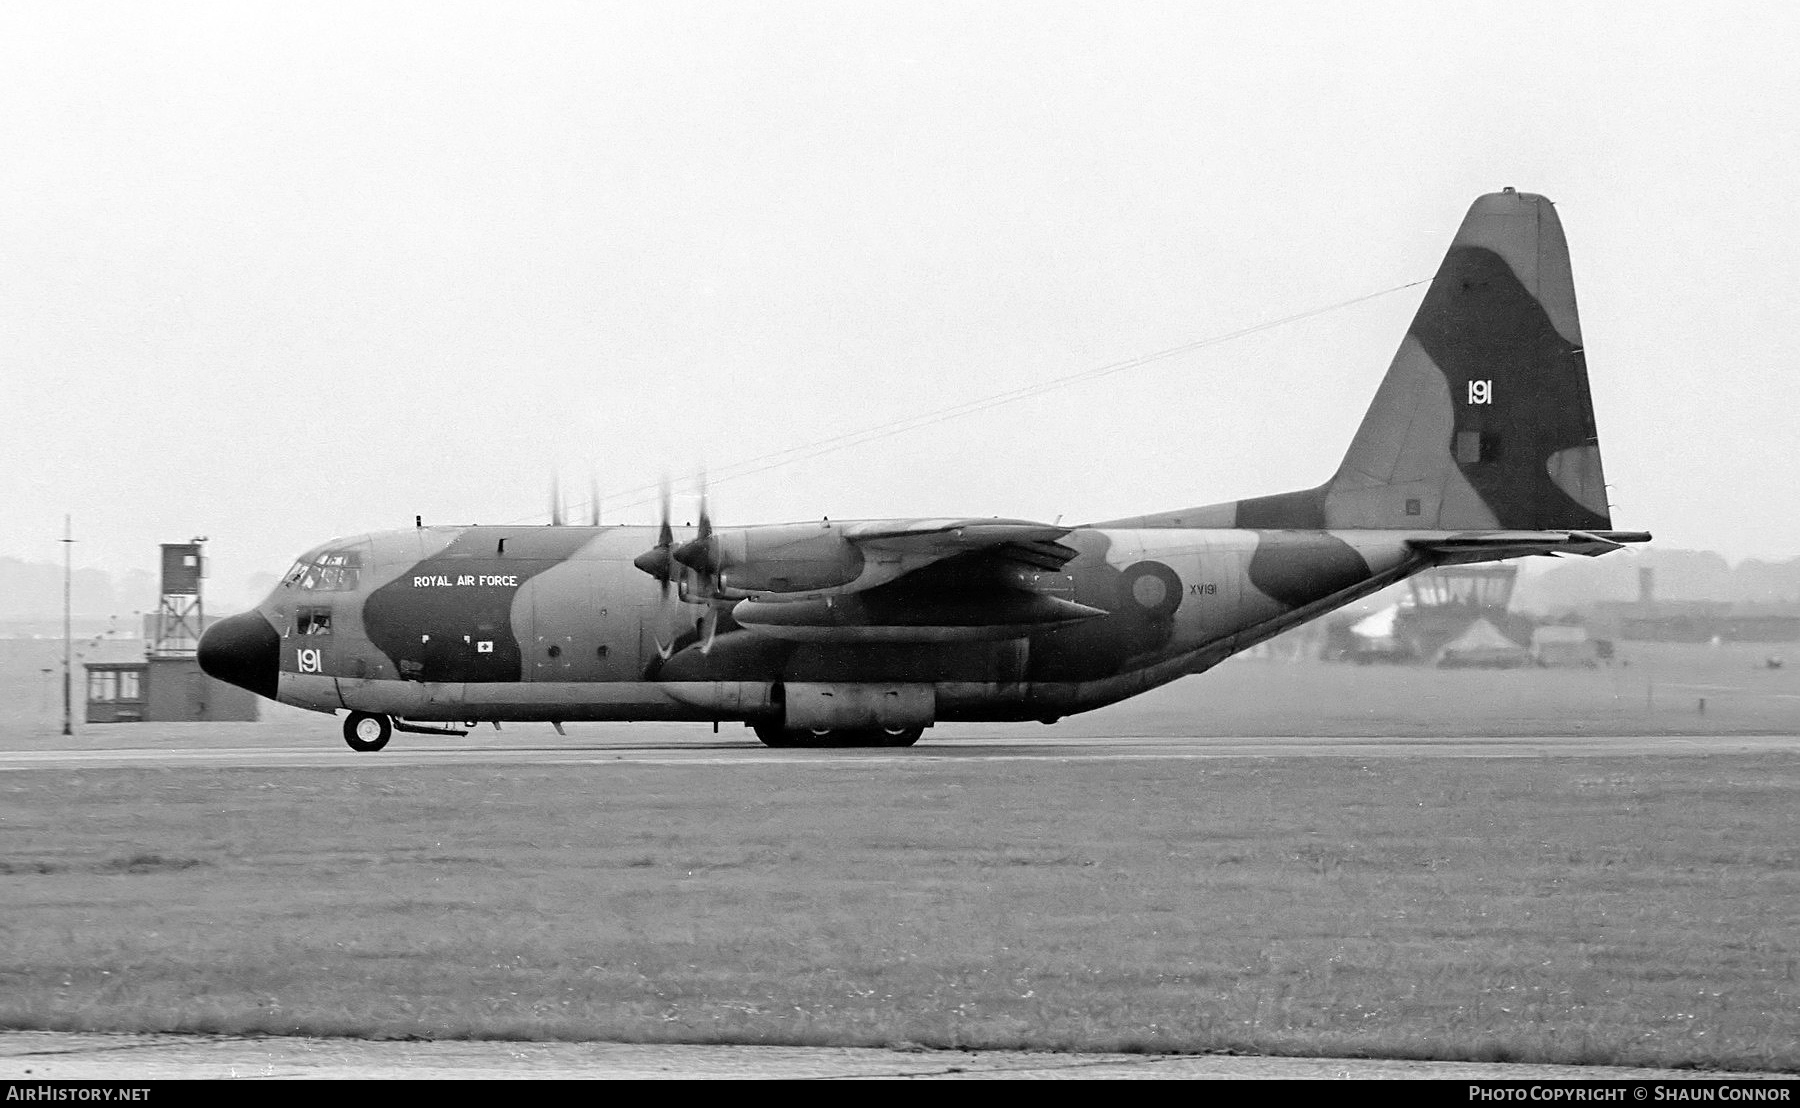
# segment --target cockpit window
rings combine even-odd
[[[285,586],[298,588],[305,591],[352,591],[358,587],[360,575],[360,556],[356,550],[325,551],[308,561],[297,561],[283,580]]]
[[[331,609],[327,606],[316,607],[303,605],[295,610],[295,627],[298,634],[304,636],[330,635],[331,631]]]

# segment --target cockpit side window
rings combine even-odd
[[[302,606],[295,609],[295,629],[297,634],[303,636],[329,635],[331,631],[331,608],[327,606]]]

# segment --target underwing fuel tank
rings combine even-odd
[[[1012,590],[1004,593],[966,597],[910,598],[904,603],[882,602],[859,593],[788,602],[749,599],[739,602],[731,612],[737,623],[754,632],[789,641],[851,643],[928,643],[1013,639],[1105,616],[1106,611],[1053,596]]]

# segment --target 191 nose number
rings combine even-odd
[[[321,655],[319,650],[315,648],[297,650],[297,670],[302,673],[317,673],[321,671]]]

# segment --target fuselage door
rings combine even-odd
[[[529,586],[531,627],[529,639],[521,635],[521,641],[529,643],[527,679],[541,682],[579,682],[600,679],[608,652],[606,645],[606,602],[599,589],[601,562],[585,558],[572,558],[553,564],[532,578]]]

